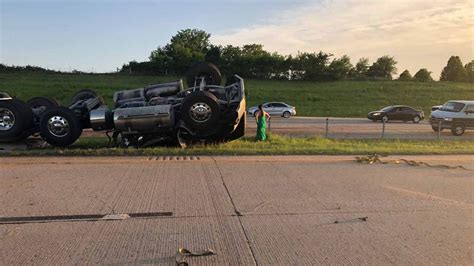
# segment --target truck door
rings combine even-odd
[[[474,128],[474,104],[471,104],[467,105],[464,114],[465,112],[465,126],[470,128]]]

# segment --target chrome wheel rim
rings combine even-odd
[[[12,111],[8,109],[4,108],[0,108],[0,131],[7,131],[11,129],[14,126],[15,122],[15,117]]]
[[[461,127],[455,127],[455,130],[456,134],[462,134],[463,132],[463,128]]]
[[[386,116],[382,117],[382,121],[385,122],[389,121],[388,120],[388,118],[389,117]]]
[[[420,119],[417,115],[414,119],[414,122],[419,122],[420,120]]]
[[[52,116],[48,121],[47,128],[48,126],[48,131],[53,135],[57,137],[63,137],[67,135],[70,131],[69,123],[68,122],[64,117],[58,116]]]
[[[196,122],[201,123],[208,121],[211,117],[212,113],[210,106],[205,103],[200,102],[193,105],[192,105],[189,112],[190,114],[191,119]]]

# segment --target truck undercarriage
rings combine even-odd
[[[81,136],[83,129],[90,128],[95,131],[104,131],[116,145],[126,147],[130,146],[177,145],[186,146],[198,143],[213,143],[233,140],[245,135],[246,108],[244,80],[236,75],[227,80],[227,86],[221,86],[221,76],[219,70],[213,64],[202,62],[192,67],[187,75],[188,89],[184,89],[183,81],[179,80],[147,86],[143,88],[115,92],[113,98],[114,108],[107,107],[101,96],[88,89],[77,92],[69,106],[61,106],[53,99],[46,97],[36,97],[26,102],[11,97],[6,93],[0,94],[0,141],[15,141],[38,133],[45,141],[54,146],[64,147],[72,144]]]

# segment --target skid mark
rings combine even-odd
[[[474,204],[466,202],[459,201],[442,197],[437,196],[430,194],[428,194],[421,192],[409,190],[404,189],[390,186],[382,186],[382,187],[387,189],[392,190],[399,192],[407,193],[423,197],[431,199],[434,199],[446,201],[454,203],[461,204],[474,205]]]

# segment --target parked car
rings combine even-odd
[[[445,103],[440,109],[436,110],[431,113],[430,122],[433,130],[436,131],[446,129],[450,129],[453,135],[459,136],[464,134],[466,129],[474,129],[474,101],[457,100],[453,100]]]
[[[36,97],[27,102],[11,97],[6,93],[0,93],[0,141],[10,141],[24,138],[39,132],[41,137],[51,145],[64,147],[73,144],[79,137],[84,129],[89,128],[98,131],[111,131],[115,144],[123,146],[147,146],[164,143],[177,143],[184,146],[194,143],[210,143],[233,140],[245,135],[246,119],[246,104],[244,90],[244,80],[236,75],[228,80],[228,86],[221,86],[221,75],[217,67],[211,63],[202,62],[192,67],[186,76],[188,89],[184,89],[182,80],[152,85],[142,88],[115,92],[113,98],[114,108],[108,108],[104,103],[103,98],[91,90],[82,90],[77,93],[68,107],[59,106],[55,100],[45,97]]]
[[[267,112],[271,115],[281,116],[287,118],[291,117],[296,115],[296,108],[288,104],[281,102],[269,102],[262,104],[262,106],[263,110]],[[253,106],[248,109],[248,114],[253,116],[255,117],[258,110],[258,106]]]
[[[425,118],[424,112],[420,110],[417,110],[411,107],[402,105],[397,105],[393,106],[389,106],[377,111],[370,112],[367,116],[369,120],[376,121],[381,121],[385,122],[397,120],[402,121],[413,121],[414,123],[418,123]]]

